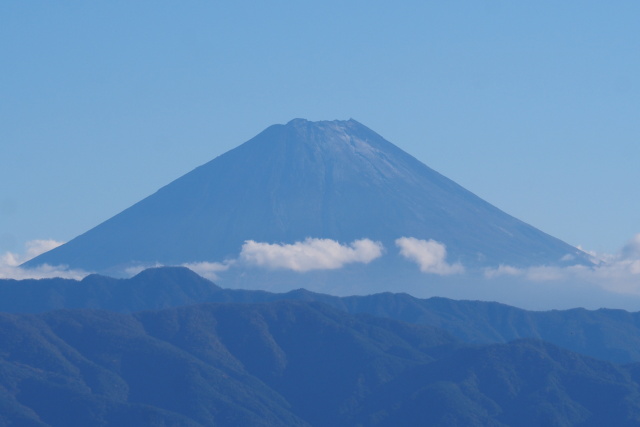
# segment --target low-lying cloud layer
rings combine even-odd
[[[506,265],[502,265],[497,268],[485,269],[485,277],[492,278],[503,276],[521,277],[527,280],[536,282],[555,281],[569,281],[589,283],[611,292],[640,295],[640,233],[634,236],[617,254],[600,254],[589,252],[596,264],[592,267],[579,265],[564,267],[541,266],[525,268],[518,268]]]
[[[464,269],[460,263],[450,264],[446,262],[447,253],[445,245],[434,240],[427,240],[417,239],[413,237],[402,237],[395,240],[396,245],[400,248],[400,254],[406,258],[416,263],[422,272],[443,275],[447,275],[463,273]]]
[[[290,244],[275,244],[263,243],[249,240],[244,243],[240,254],[240,260],[251,265],[276,269],[287,269],[300,272],[322,269],[338,269],[349,263],[368,263],[381,256],[383,252],[383,244],[367,239],[356,240],[349,245],[344,245],[330,239],[308,238],[303,241]]]
[[[229,268],[235,262],[231,261],[222,263],[218,262],[208,262],[186,263],[181,265],[193,271],[197,274],[201,276],[210,280],[214,281],[220,279],[217,273],[228,270]]]
[[[81,279],[89,273],[79,270],[70,270],[65,266],[52,266],[45,264],[35,268],[25,269],[20,267],[21,264],[43,253],[63,244],[63,242],[52,240],[33,240],[25,243],[25,254],[17,254],[9,251],[0,256],[0,279],[15,279],[19,280],[26,279],[37,279],[57,277],[73,279]]]
[[[244,243],[238,258],[221,262],[199,262],[182,264],[202,276],[217,282],[226,270],[248,266],[304,272],[315,270],[335,270],[352,263],[367,264],[381,257],[385,250],[381,243],[365,238],[345,244],[329,239],[308,238],[301,242],[276,244],[249,240]],[[640,233],[632,238],[617,254],[602,254],[590,253],[596,264],[592,266],[577,265],[565,267],[541,266],[522,268],[506,265],[484,269],[484,275],[487,280],[512,277],[520,283],[541,283],[556,284],[561,287],[568,283],[601,289],[616,294],[640,295]],[[24,269],[19,266],[30,259],[63,243],[52,240],[34,240],[27,243],[23,254],[8,252],[0,256],[0,279],[21,279],[58,277],[80,279],[90,273],[82,270],[71,270],[64,266],[43,265],[36,268]],[[460,263],[448,264],[446,245],[433,240],[424,240],[411,237],[402,237],[394,240],[400,254],[417,265],[421,272],[445,276],[464,273],[465,269]],[[134,275],[146,268],[162,266],[160,264],[133,267],[127,270],[128,275]]]
[[[186,263],[180,264],[181,267],[185,267],[191,270],[200,276],[215,282],[220,279],[217,273],[228,270],[229,268],[236,261],[216,262],[208,262],[204,261],[202,262]],[[133,265],[125,269],[126,277],[132,277],[147,269],[164,267],[167,265],[157,262],[153,263],[145,263]]]

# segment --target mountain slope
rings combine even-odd
[[[321,304],[283,301],[259,304],[209,304],[133,314],[118,314],[95,310],[62,310],[39,315],[0,314],[0,425],[49,426],[89,425],[94,426],[274,426],[431,425],[435,426],[576,425],[636,425],[640,420],[640,403],[636,367],[622,367],[592,359],[535,341],[476,347],[461,346],[439,329],[372,317],[350,315]]]
[[[429,420],[427,425],[456,426],[595,426],[611,425],[622,426],[634,426],[640,424],[640,418],[635,399],[640,398],[639,389],[628,370],[597,360],[578,356],[574,353],[534,340],[522,340],[507,344],[458,349],[430,364],[424,364],[409,370],[377,390],[367,401],[356,419],[364,425],[373,424],[382,426],[415,425],[417,420]]]
[[[363,388],[373,387],[409,367],[431,359],[421,348],[451,343],[446,333],[402,324],[390,329],[387,322],[361,320],[326,307],[304,303],[286,302],[267,305],[206,305],[129,315],[90,310],[58,311],[36,316],[0,314],[0,408],[0,426],[16,422],[41,426],[106,425],[244,426],[333,425],[342,420],[341,406],[353,400],[358,401]]]
[[[394,241],[402,236],[436,240],[446,245],[450,262],[461,262],[467,267],[508,265],[521,266],[560,263],[562,259],[572,258],[579,263],[589,262],[582,252],[508,215],[431,169],[366,127],[355,121],[311,122],[297,118],[285,125],[273,125],[249,141],[185,175],[114,217],[65,244],[27,262],[26,266],[33,267],[44,263],[120,275],[131,265],[160,263],[167,265],[204,261],[220,261],[237,257],[246,240],[273,243],[292,243],[309,237],[333,239],[345,243],[364,238],[382,242],[387,249],[386,266],[398,261]]]

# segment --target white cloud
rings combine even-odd
[[[26,258],[21,262],[25,262],[41,254],[60,246],[64,244],[64,242],[49,239],[47,240],[36,240],[28,241],[25,245],[27,250],[26,254]]]
[[[627,260],[640,260],[640,233],[638,233],[622,248],[621,252],[620,257]]]
[[[547,266],[543,265],[524,268],[519,268],[507,265],[501,265],[497,268],[488,268],[484,269],[484,276],[489,279],[503,276],[522,277],[528,280],[537,282],[554,281],[566,279],[578,266],[566,267]]]
[[[508,275],[515,276],[520,276],[528,280],[537,282],[570,281],[575,282],[590,283],[608,291],[623,294],[631,294],[640,295],[640,233],[634,236],[617,254],[598,254],[594,252],[584,251],[592,256],[597,265],[591,266],[576,265],[567,267],[541,266],[522,268],[502,265],[495,269],[485,269],[484,273],[485,277],[490,278]]]
[[[559,260],[566,262],[572,261],[576,258],[574,254],[566,254]]]
[[[241,260],[252,265],[276,269],[287,269],[302,272],[320,269],[338,269],[349,263],[368,263],[382,255],[383,245],[379,242],[375,242],[369,239],[356,240],[349,245],[344,245],[330,239],[306,238],[303,242],[296,242],[292,244],[273,244],[258,242],[251,240],[246,241],[243,245],[240,255]]]
[[[218,280],[219,278],[216,273],[227,270],[235,263],[235,259],[222,262],[204,262],[184,263],[180,265],[189,269],[201,276],[210,280]],[[127,267],[124,271],[127,277],[132,277],[147,269],[164,267],[166,265],[157,262],[155,263],[148,263],[138,264]]]
[[[26,243],[25,246],[26,252],[23,254],[16,254],[11,252],[7,252],[0,258],[0,262],[4,265],[17,267],[19,265],[41,254],[64,244],[64,242],[54,241],[56,240],[33,240]]]
[[[208,262],[186,263],[181,265],[186,267],[193,271],[197,274],[201,276],[210,280],[218,280],[219,278],[217,274],[219,272],[228,270],[231,265],[233,265],[234,261],[228,261],[223,263],[215,262]]]
[[[401,237],[395,241],[396,245],[400,248],[400,254],[406,258],[418,264],[421,271],[427,273],[431,273],[441,275],[447,275],[456,274],[464,272],[464,268],[460,263],[452,264],[447,264],[446,259],[447,253],[445,245],[434,240],[423,240],[412,237]]]
[[[576,248],[590,256],[590,261],[596,265],[605,262],[612,262],[619,258],[619,254],[614,254],[598,253],[594,251],[586,249],[579,245]]]
[[[81,270],[71,270],[66,266],[51,266],[46,264],[33,268],[26,269],[20,267],[21,264],[45,252],[61,245],[64,243],[53,240],[34,240],[25,243],[25,254],[19,254],[8,252],[0,256],[0,279],[15,279],[19,280],[26,279],[38,279],[56,277],[75,279],[80,279],[90,274]]]
[[[135,276],[143,271],[147,269],[164,267],[164,264],[156,262],[157,263],[136,264],[128,267],[123,270],[127,277],[131,277]]]
[[[499,268],[488,268],[484,270],[484,275],[488,278],[492,278],[502,276],[518,276],[523,274],[523,271],[517,268],[507,265],[499,265]]]

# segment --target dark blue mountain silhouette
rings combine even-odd
[[[81,281],[62,279],[20,280],[0,280],[0,312],[23,313],[40,313],[52,310],[69,309],[97,309],[121,312],[131,312],[161,309],[207,302],[226,303],[261,303],[282,300],[296,300],[322,303],[352,314],[366,314],[441,328],[464,342],[475,344],[504,343],[517,339],[529,338],[540,339],[585,355],[618,363],[640,362],[640,312],[602,309],[598,310],[573,309],[569,310],[529,311],[494,302],[460,301],[444,298],[419,299],[407,294],[388,292],[364,296],[338,297],[299,289],[284,293],[278,293],[241,289],[224,289],[183,267],[165,267],[146,270],[129,279],[118,279],[96,275],[87,276]]]
[[[418,426],[637,426],[640,422],[639,364],[621,366],[583,356],[537,340],[518,340],[506,344],[462,345],[443,330],[364,315],[351,315],[317,302],[281,301],[260,304],[206,304],[128,314],[96,310],[59,310],[37,315],[0,313],[0,425],[45,427],[92,426],[183,426]]]

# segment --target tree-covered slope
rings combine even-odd
[[[535,340],[483,346],[461,345],[443,330],[364,315],[355,316],[315,302],[283,301],[257,304],[207,304],[129,314],[92,310],[63,310],[39,314],[0,314],[0,425],[51,426],[243,426],[457,425],[601,425],[605,420],[621,426],[640,423],[640,397],[635,366],[627,368],[582,356]]]

